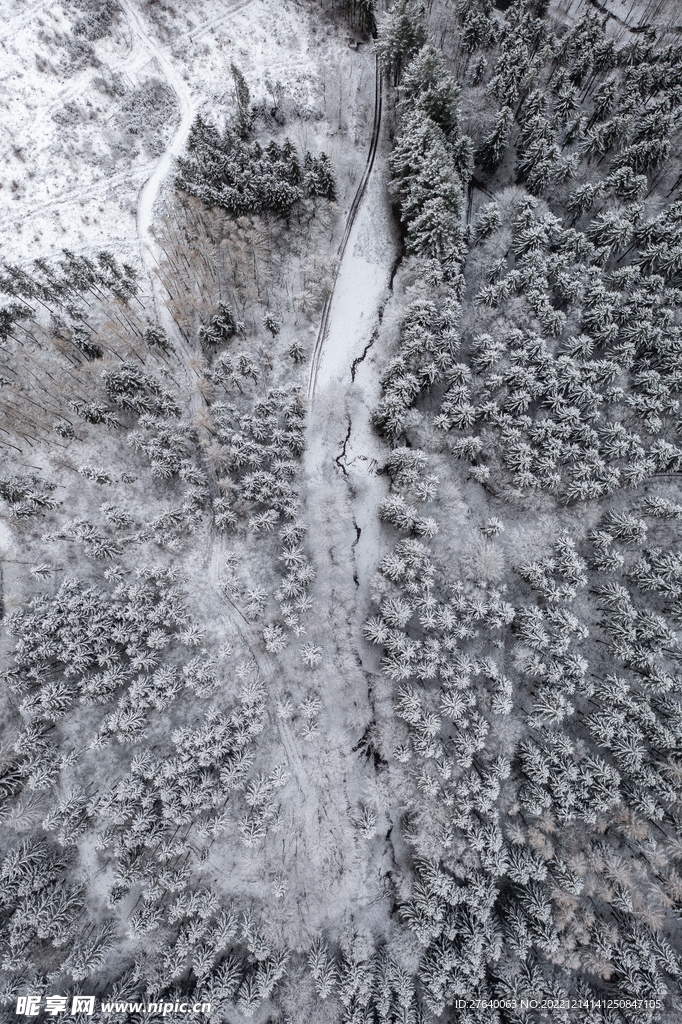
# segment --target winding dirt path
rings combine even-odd
[[[153,231],[154,208],[161,189],[186,143],[196,111],[196,107],[186,83],[163,51],[150,37],[139,14],[129,0],[120,0],[136,42],[156,58],[167,82],[177,97],[181,112],[181,121],[169,144],[143,187],[138,200],[136,224],[142,259],[151,285],[157,319],[179,354],[188,378],[190,412],[196,414],[203,406],[203,400],[196,386],[196,373],[192,369],[192,351],[174,319],[168,304],[168,296],[160,278],[161,253]],[[302,863],[307,867],[316,861],[320,851],[339,838],[328,834],[326,843],[321,843],[317,822],[321,815],[315,787],[311,786],[309,776],[304,766],[299,745],[288,724],[278,718],[277,723],[280,740],[295,782],[297,797],[295,801],[296,813],[288,823],[305,853]],[[261,648],[262,641],[253,625],[246,620],[235,606],[227,609],[227,615],[253,656],[261,677],[270,690],[273,686],[278,671],[270,658]],[[206,568],[207,577],[215,580],[222,567],[226,542],[224,537],[211,530]],[[308,890],[304,879],[300,879],[303,896]],[[243,2],[235,7],[247,6]],[[298,867],[296,857],[293,866]]]
[[[136,41],[158,64],[166,81],[177,98],[181,114],[181,121],[173,136],[144,185],[139,197],[137,206],[136,225],[143,262],[152,286],[157,316],[162,325],[175,344],[184,347],[184,340],[160,292],[161,286],[158,271],[160,265],[159,248],[152,231],[154,206],[160,190],[175,161],[185,146],[196,111],[196,104],[185,81],[173,65],[161,46],[150,37],[139,12],[129,0],[121,0],[122,7],[127,17],[129,26]]]

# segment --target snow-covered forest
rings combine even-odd
[[[676,0],[105,0],[0,0],[0,45],[7,71],[0,88],[0,225],[0,1019],[211,1020],[228,1024],[674,1024],[682,1018],[682,16]],[[70,1010],[79,995],[96,997],[93,1012]]]

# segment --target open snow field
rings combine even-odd
[[[3,233],[5,259],[27,261],[61,246],[83,251],[106,246],[129,258],[137,256],[136,219],[141,204],[140,225],[145,231],[151,214],[149,201],[168,178],[171,157],[180,152],[194,113],[222,123],[233,101],[230,63],[239,65],[256,100],[279,94],[285,98],[283,107],[303,123],[310,148],[328,126],[319,127],[324,118],[336,118],[337,127],[361,140],[364,136],[363,111],[348,103],[350,48],[347,62],[324,62],[325,50],[335,43],[316,34],[301,8],[268,0],[213,0],[198,6],[181,2],[164,8],[132,1],[122,3],[105,36],[90,40],[74,31],[81,11],[73,4],[4,0],[0,4],[0,222]]]

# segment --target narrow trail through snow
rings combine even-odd
[[[356,222],[358,212],[365,196],[374,165],[381,132],[383,96],[383,82],[379,61],[376,57],[375,66],[375,96],[373,126],[366,165],[359,185],[352,202],[346,221],[345,230],[338,248],[339,264],[331,293],[325,303],[312,359],[308,387],[308,397],[312,408],[324,348],[329,336],[332,307],[337,290],[337,282],[350,237]]]
[[[174,92],[180,106],[181,122],[143,187],[138,200],[136,224],[142,259],[152,287],[157,316],[174,343],[184,349],[185,343],[161,293],[162,287],[158,272],[160,264],[159,249],[152,230],[154,206],[160,190],[173,165],[185,146],[196,111],[196,106],[186,82],[173,65],[160,45],[151,38],[139,13],[129,0],[121,0],[122,7],[126,14],[131,31],[136,40],[157,62],[167,83]]]

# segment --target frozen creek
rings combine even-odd
[[[315,622],[326,651],[319,682],[328,725],[326,748],[336,747],[324,795],[338,810],[345,803],[346,829],[353,819],[349,809],[377,790],[372,734],[381,715],[377,655],[362,637],[362,626],[370,610],[370,582],[390,541],[385,538],[376,509],[388,490],[386,477],[377,473],[385,461],[386,449],[373,430],[370,416],[381,395],[375,345],[385,306],[391,294],[392,274],[399,251],[399,239],[389,200],[388,135],[381,113],[380,82],[377,78],[377,106],[373,138],[364,175],[348,214],[334,290],[327,304],[311,365],[308,392],[309,405],[304,473],[309,546],[314,556],[317,579],[313,589]],[[390,840],[392,822],[389,814],[387,827],[378,826],[379,835],[362,853],[357,849],[350,875],[357,882],[355,892],[381,889],[393,865],[393,849]],[[346,883],[347,906],[354,916],[363,912],[355,903]]]
[[[368,598],[367,589],[381,554],[380,524],[375,510],[386,492],[386,481],[376,472],[385,458],[384,447],[371,426],[371,411],[381,397],[373,349],[390,289],[399,243],[388,196],[388,144],[385,120],[381,118],[380,83],[377,79],[377,111],[375,117],[375,133],[366,171],[351,209],[340,251],[340,263],[333,292],[323,314],[323,322],[310,369],[308,435],[304,466],[310,502],[333,481],[334,490],[345,497],[334,513],[337,527],[346,529],[350,538],[350,569],[357,592],[358,612],[363,612]],[[310,525],[312,534],[322,523],[315,519]]]

